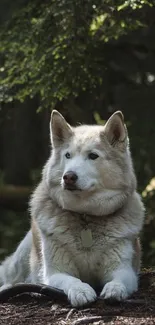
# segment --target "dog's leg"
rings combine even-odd
[[[124,241],[121,246],[115,246],[115,250],[111,251],[109,255],[111,256],[110,262],[109,266],[107,262],[106,283],[100,295],[106,299],[112,299],[120,301],[125,299],[138,289],[138,274],[140,267],[140,263],[141,253],[140,244],[137,238],[132,241]]]
[[[42,249],[43,255],[43,268],[42,272],[43,278],[42,280],[44,284],[50,285],[56,288],[64,291],[72,305],[76,307],[81,306],[92,302],[96,300],[96,293],[92,287],[86,283],[83,283],[79,278],[79,273],[75,263],[74,265],[74,257],[67,249],[65,245],[60,245],[59,241],[51,240],[50,236],[43,236],[43,251]]]
[[[101,293],[101,296],[106,299],[118,300],[119,301],[124,300],[134,292],[138,289],[138,275],[139,267],[138,267],[140,259],[140,249],[135,249],[134,242],[133,240],[122,239],[118,243],[116,242],[113,250],[109,250],[109,253],[110,259],[106,261],[106,269],[104,282],[105,284]],[[135,261],[133,262],[133,257]],[[137,263],[134,262],[137,261]]]
[[[30,251],[32,243],[32,236],[30,230],[18,246],[15,252],[4,260],[0,266],[0,289],[1,291],[12,286],[13,285],[20,282],[25,282],[30,273],[29,264],[29,259]]]
[[[100,295],[105,299],[110,299],[119,301],[124,300],[130,295],[137,290],[138,286],[138,277],[136,273],[131,266],[120,265],[119,267],[109,274],[109,279],[110,281],[106,283]]]
[[[88,284],[87,283],[83,283],[80,279],[77,278],[64,273],[57,273],[52,275],[44,280],[45,284],[50,285],[58,289],[59,289],[63,290],[68,297],[69,300],[73,307],[79,307],[92,302],[96,300],[97,297],[95,292],[93,288]]]

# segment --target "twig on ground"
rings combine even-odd
[[[131,305],[129,304],[138,305],[136,306],[141,305],[145,305],[147,303],[145,299],[128,299],[123,301],[111,300],[110,299],[106,300],[104,298],[100,297],[97,299],[104,301],[105,303],[106,304],[115,306],[116,304],[116,306],[119,305],[129,305],[127,304]]]
[[[67,298],[63,291],[56,289],[52,287],[40,284],[31,284],[19,283],[21,284],[17,284],[12,287],[6,289],[0,292],[0,302],[5,302],[9,300],[11,298],[16,296],[20,294],[27,293],[36,293],[44,295],[49,297],[49,298],[62,300],[66,299],[67,301]]]
[[[128,299],[122,303],[129,304],[138,305],[136,306],[140,305],[144,305],[147,304],[147,301],[144,299]]]
[[[66,320],[68,320],[76,310],[74,309],[76,308],[72,308],[68,313],[66,317]]]
[[[71,324],[73,325],[80,325],[87,324],[102,320],[103,318],[103,316],[92,316],[90,317],[86,317],[80,318],[76,320]]]

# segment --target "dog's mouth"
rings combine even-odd
[[[75,191],[80,191],[82,190],[75,185],[67,184],[64,185],[64,190]]]

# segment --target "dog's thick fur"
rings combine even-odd
[[[138,236],[142,228],[144,217],[144,208],[140,198],[136,191],[136,180],[131,159],[127,131],[121,111],[114,113],[104,126],[94,126],[83,125],[73,128],[65,120],[57,111],[53,111],[50,125],[52,149],[51,155],[43,170],[42,180],[34,192],[30,203],[31,215],[31,229],[13,254],[4,261],[0,267],[0,280],[1,290],[18,282],[44,283],[63,290],[67,295],[73,306],[81,306],[96,299],[95,287],[101,286],[101,295],[106,299],[124,300],[136,290],[137,290],[141,251]],[[76,174],[77,178],[73,187],[68,188],[65,183],[64,175],[69,172]]]

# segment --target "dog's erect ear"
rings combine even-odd
[[[51,115],[50,130],[51,140],[53,148],[54,147],[61,145],[64,141],[68,140],[73,134],[72,128],[71,127],[66,121],[62,115],[56,110],[53,110]]]
[[[105,125],[105,129],[104,132],[107,137],[108,140],[112,146],[122,146],[122,147],[127,144],[127,131],[126,127],[124,123],[124,117],[121,111],[117,111],[109,118]]]

